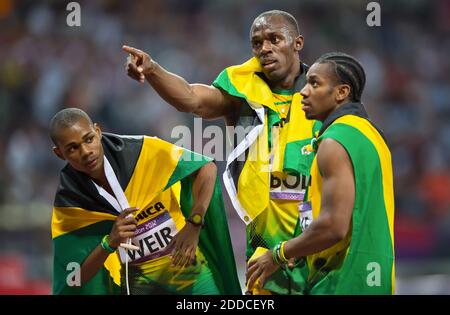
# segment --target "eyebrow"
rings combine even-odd
[[[284,34],[282,30],[276,30],[274,31],[268,31],[267,33],[269,36],[274,35],[283,35],[284,37]],[[252,35],[251,39],[252,41],[256,39],[258,39],[262,37],[262,35]]]
[[[252,41],[259,39],[263,36],[259,35],[252,35],[251,40]]]
[[[82,136],[83,141],[84,140],[90,136],[90,135],[94,132],[90,131],[89,132]],[[66,149],[71,146],[75,145],[78,143],[71,141],[73,142],[71,142],[64,146],[65,149],[66,147]]]

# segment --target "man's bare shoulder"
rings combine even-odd
[[[330,138],[326,138],[321,141],[317,154],[317,162],[322,176],[334,173],[338,169],[342,168],[346,165],[350,164],[350,159],[348,154],[343,145],[334,139]]]

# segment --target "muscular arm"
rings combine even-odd
[[[193,204],[191,214],[199,214],[204,217],[211,200],[214,190],[217,172],[217,166],[212,162],[206,164],[191,176],[194,176],[193,189]],[[187,222],[181,231],[173,238],[171,246],[174,246],[173,255],[173,265],[178,266],[183,266],[191,264],[195,260],[195,256],[200,234],[201,228],[192,224]]]
[[[322,176],[322,191],[321,208],[319,216],[312,223],[300,236],[286,242],[285,247],[285,255],[287,258],[296,257],[301,257],[319,252],[334,245],[345,237],[350,227],[353,207],[355,198],[355,189],[353,167],[350,159],[345,149],[337,142],[331,139],[324,139],[320,145],[317,155],[318,166]]]
[[[286,242],[284,248],[285,257],[288,259],[295,257],[301,257],[313,254],[319,252],[332,246],[341,240],[344,239],[350,227],[355,195],[355,189],[353,169],[352,164],[348,155],[344,148],[338,143],[331,139],[326,139],[321,142],[317,155],[318,166],[322,176],[322,194],[320,214],[303,233],[299,236]],[[279,268],[279,264],[275,263],[271,250],[260,257],[249,262],[247,275],[249,291],[252,290],[259,279],[258,288],[262,287],[268,277]]]
[[[193,184],[193,201],[192,213],[198,213],[204,217],[211,200],[215,185],[217,174],[217,168],[214,162],[209,162],[201,168],[194,174],[195,178]]]
[[[228,95],[220,91],[218,88],[202,84],[189,84],[186,80],[179,76],[169,72],[159,65],[156,65],[153,72],[145,75],[146,80],[165,101],[175,107],[178,111],[185,112],[190,112],[206,119],[213,119],[228,116],[230,111],[233,107],[233,99]]]
[[[230,116],[240,105],[239,99],[231,96],[212,86],[201,84],[190,84],[183,78],[166,70],[151,58],[147,53],[131,47],[123,46],[124,51],[128,52],[133,57],[129,57],[126,65],[129,76],[141,82],[145,79],[165,101],[181,112],[190,112],[206,119],[212,119]]]

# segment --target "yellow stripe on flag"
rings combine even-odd
[[[107,220],[114,221],[117,217],[111,214],[93,211],[86,210],[81,208],[73,207],[54,207],[52,217],[52,237],[53,239],[57,237],[101,221],[105,221]]]

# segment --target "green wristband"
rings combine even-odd
[[[272,256],[274,261],[277,265],[281,265],[281,262],[278,256],[277,250],[278,251],[279,249],[278,248],[279,244],[275,246],[272,251]]]
[[[110,253],[114,253],[116,250],[117,249],[113,249],[109,244],[109,235],[105,235],[102,239],[101,244],[102,248],[108,252]]]

